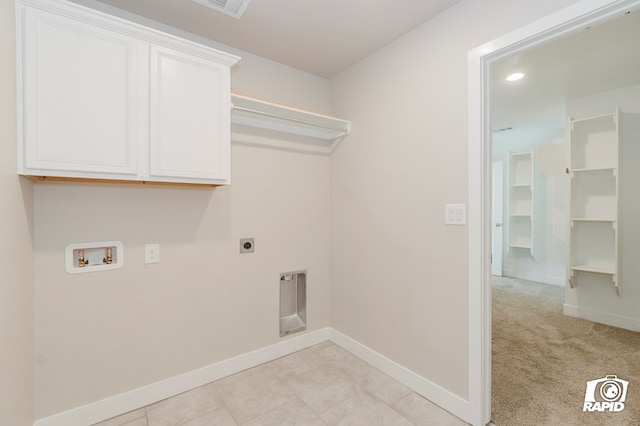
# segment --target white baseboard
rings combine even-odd
[[[319,330],[288,338],[278,343],[225,360],[146,386],[38,420],[34,424],[34,426],[81,426],[90,425],[131,411],[198,387],[241,371],[276,359],[330,339],[330,328]]]
[[[397,363],[334,329],[330,329],[330,340],[378,369],[427,399],[465,421],[471,423],[472,415],[469,402]]]
[[[471,417],[469,402],[426,379],[362,344],[331,328],[325,328],[284,340],[272,345],[225,360],[146,386],[44,418],[37,420],[33,426],[87,426],[123,414],[198,387],[241,371],[276,359],[325,341],[330,340],[451,413],[468,422]]]
[[[610,313],[587,308],[575,306],[576,305],[569,305],[565,303],[563,306],[563,313],[566,315],[608,325],[633,331],[640,332],[640,321],[636,319],[615,315]]]
[[[561,277],[541,274],[510,270],[504,268],[503,272],[503,276],[511,277],[553,285],[562,286],[564,287],[566,284],[566,278],[562,276]]]

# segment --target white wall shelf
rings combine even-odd
[[[617,108],[614,113],[581,119],[569,117],[568,124],[570,145],[569,172],[570,177],[569,206],[568,283],[573,289],[578,285],[579,273],[597,274],[601,279],[614,284],[617,294],[620,295],[619,278],[619,180],[620,136],[619,127],[621,111]]]
[[[233,106],[231,119],[232,123],[261,128],[328,141],[340,140],[349,134],[351,129],[350,121],[266,101],[232,93],[231,100]]]
[[[514,249],[526,249],[534,258],[533,235],[533,158],[531,150],[526,152],[510,153],[508,163],[509,177],[508,184],[509,188],[508,199],[508,212],[509,220],[507,230],[508,236],[507,240],[509,250]]]
[[[615,172],[616,168],[610,167],[604,167],[602,168],[593,168],[573,169],[570,171],[573,173],[596,172],[602,171],[606,171]]]

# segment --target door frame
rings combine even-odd
[[[627,11],[640,9],[640,0],[582,0],[557,12],[469,51],[468,58],[468,215],[468,313],[469,346],[468,369],[468,401],[472,424],[485,425],[490,421],[491,411],[491,281],[490,277],[491,233],[491,138],[489,96],[490,79],[489,70],[492,62],[598,23],[620,16]]]
[[[504,160],[492,160],[491,189],[492,208],[491,213],[491,276],[503,276],[504,245],[505,225],[504,168]],[[500,235],[501,239],[498,247],[494,238],[498,225],[500,228]],[[500,207],[499,218],[496,217],[496,207]],[[499,194],[493,190],[499,187]],[[500,178],[498,182],[495,179],[497,174]],[[498,269],[497,266],[500,266],[498,271],[493,269]],[[497,194],[500,198],[498,202]],[[497,222],[499,219],[499,225]],[[498,250],[493,249],[498,248]]]

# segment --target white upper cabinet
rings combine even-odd
[[[228,67],[172,49],[152,45],[151,50],[150,119],[150,180],[162,180],[169,177],[189,179],[194,178],[217,181],[227,181],[229,174],[229,155],[230,113],[228,77]],[[228,143],[212,143],[226,140]]]
[[[23,88],[24,118],[23,134],[24,160],[23,173],[39,174],[45,171],[60,173],[67,171],[86,173],[113,173],[121,177],[137,175],[138,161],[138,96],[137,41],[129,36],[42,10],[27,8],[24,14]]]
[[[62,0],[22,0],[18,2],[17,22],[20,138],[18,165],[19,173],[36,177],[96,179],[207,184],[229,184],[230,103],[229,94],[230,66],[237,62],[237,57]]]

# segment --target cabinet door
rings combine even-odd
[[[132,37],[89,23],[28,7],[24,9],[22,30],[23,56],[22,80],[23,100],[23,134],[19,165],[21,174],[71,177],[98,177],[120,179],[130,179],[137,174],[138,139],[137,42]]]
[[[229,67],[186,52],[163,47],[151,46],[150,84],[150,155],[149,180],[224,184],[229,182],[230,99],[229,94]]]

